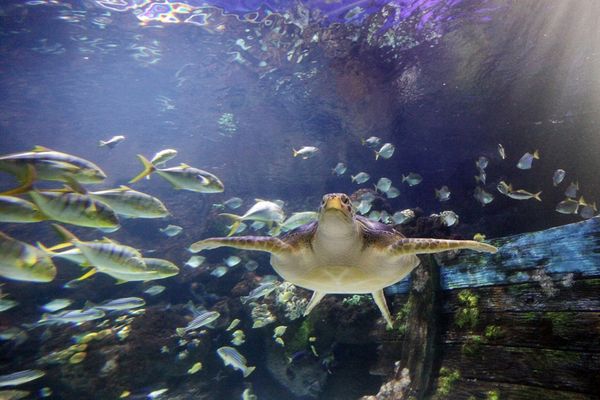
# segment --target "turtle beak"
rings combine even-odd
[[[329,197],[326,201],[324,207],[323,207],[325,211],[332,210],[336,210],[343,211],[343,208],[342,203],[339,197]]]

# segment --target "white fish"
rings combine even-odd
[[[391,188],[392,182],[391,180],[385,177],[381,177],[378,181],[376,185],[375,188],[383,193],[385,193]]]
[[[371,191],[365,191],[361,193],[360,194],[357,199],[360,201],[365,201],[370,203],[374,201],[376,199],[376,195]]]
[[[494,196],[486,191],[480,187],[477,187],[474,193],[474,197],[484,206],[492,202],[494,198]]]
[[[488,167],[489,162],[488,158],[484,156],[480,156],[476,162],[475,163],[477,168],[481,171],[486,170],[484,169]]]
[[[378,147],[381,142],[381,138],[374,136],[372,136],[366,139],[361,139],[362,146],[363,145],[365,145],[371,148],[375,148]]]
[[[299,156],[303,159],[308,159],[314,156],[319,150],[317,147],[313,146],[304,146],[298,150],[293,149],[293,156],[295,157]]]
[[[352,182],[359,184],[362,184],[366,182],[370,179],[370,175],[368,173],[364,172],[360,172],[356,175],[352,176],[351,177]]]
[[[553,184],[554,186],[558,186],[564,179],[566,175],[566,171],[565,171],[562,169],[558,169],[554,172],[553,177]]]
[[[68,299],[56,299],[44,304],[41,308],[44,310],[48,312],[55,312],[65,308],[72,304],[72,300]]]
[[[413,186],[417,185],[422,182],[423,179],[421,175],[417,173],[411,172],[407,175],[402,175],[402,183],[407,182],[408,185],[412,187]]]
[[[437,201],[443,202],[448,201],[450,198],[451,193],[448,187],[444,185],[439,189],[435,189],[435,197],[439,200]]]
[[[244,232],[248,227],[248,225],[243,222],[242,222],[237,226],[237,228],[235,223],[231,225],[228,225],[227,228],[231,231],[235,230],[234,234],[238,234]]]
[[[538,150],[535,150],[532,154],[528,152],[523,155],[519,161],[517,165],[517,168],[524,170],[530,169],[532,165],[533,160],[536,159],[540,159]]]
[[[195,256],[191,256],[185,264],[187,266],[194,268],[196,268],[201,265],[205,261],[205,257],[197,255],[193,255]]]
[[[241,258],[237,256],[228,256],[227,258],[223,259],[223,262],[229,267],[233,267],[237,265],[241,262]]]
[[[571,182],[565,192],[565,196],[571,198],[576,198],[578,190],[579,190],[579,186],[578,182]]]
[[[381,214],[381,212],[379,211],[373,210],[368,214],[367,218],[373,221],[379,221]]]
[[[187,332],[201,328],[210,324],[216,320],[220,317],[220,313],[216,311],[208,311],[198,314],[193,320],[189,322],[187,326],[182,328],[176,328],[176,331],[179,336],[183,336]]]
[[[251,367],[247,366],[247,362],[246,358],[242,355],[234,348],[228,346],[224,346],[217,349],[217,353],[221,358],[226,366],[229,365],[238,370],[242,372],[244,377],[248,376],[254,371],[256,367],[252,366]]]
[[[344,163],[340,162],[333,168],[333,173],[339,176],[343,175],[347,170],[347,168]]]
[[[182,227],[175,225],[168,225],[167,227],[158,229],[163,233],[163,234],[169,237],[173,237],[181,233],[183,229]]]
[[[573,198],[568,198],[562,201],[557,205],[555,210],[560,213],[565,214],[577,214],[580,206],[586,205],[586,204],[582,196],[579,200],[571,199]]]
[[[211,271],[210,275],[214,276],[218,278],[222,277],[223,276],[228,272],[228,268],[224,266],[219,266],[217,267]]]
[[[381,157],[385,159],[389,159],[394,153],[395,149],[394,145],[390,143],[385,143],[380,149],[379,151],[375,151],[375,158],[377,161],[379,157]]]
[[[108,140],[105,141],[101,140],[99,142],[99,147],[107,147],[111,149],[115,147],[118,144],[125,140],[125,136],[121,135],[116,135],[118,136],[114,136]]]
[[[307,211],[305,212],[301,212],[295,213],[284,221],[280,227],[282,232],[286,232],[297,228],[302,225],[309,223],[318,219],[318,213],[313,211]]]
[[[23,384],[40,378],[44,376],[46,372],[39,370],[26,370],[4,375],[0,375],[0,387],[15,386]]]
[[[396,224],[402,224],[407,223],[414,219],[415,215],[414,211],[410,209],[406,209],[401,211],[395,212],[392,216],[392,221]]]
[[[395,187],[392,186],[385,194],[388,199],[392,199],[398,197],[400,194],[400,190]]]
[[[224,202],[223,204],[229,208],[232,209],[236,209],[240,207],[243,203],[243,201],[241,198],[237,197],[232,197]]]
[[[522,189],[517,189],[519,190],[510,190],[506,195],[509,197],[513,199],[520,200],[527,200],[533,198],[539,201],[542,201],[540,197],[541,191],[537,193],[531,193],[527,191]]]
[[[154,285],[144,290],[144,293],[149,294],[147,295],[155,296],[161,293],[166,289],[165,286],[159,285]]]
[[[266,225],[266,223],[262,221],[255,221],[250,225],[251,229],[252,229],[255,231],[259,230],[265,227]]]
[[[92,308],[108,311],[119,311],[142,307],[146,304],[144,299],[137,297],[125,297],[127,298],[122,298],[111,300],[106,301],[98,305],[96,305]]]
[[[258,262],[257,262],[253,260],[250,260],[244,264],[244,268],[248,271],[255,271],[259,266]]]
[[[282,209],[282,207],[274,202],[258,199],[256,199],[256,203],[243,215],[239,215],[224,213],[218,215],[227,217],[233,220],[234,222],[231,226],[228,236],[230,236],[236,232],[241,222],[250,220],[253,221],[261,221],[267,223],[272,223],[281,224],[285,218],[285,215]]]
[[[157,390],[151,392],[147,395],[147,399],[152,400],[160,397],[160,396],[168,391],[168,388],[165,388]]]
[[[171,149],[165,149],[158,152],[152,157],[150,161],[153,165],[158,166],[164,166],[165,163],[173,158],[178,154],[177,150]],[[149,179],[149,175],[147,178]]]
[[[371,202],[366,202],[368,201],[363,200],[355,207],[357,212],[362,215],[366,214],[371,210],[372,204]]]
[[[448,211],[444,211],[440,213],[440,217],[442,221],[446,226],[450,227],[458,223],[459,219],[459,216],[454,212],[450,210]]]
[[[506,156],[505,150],[502,144],[498,144],[498,152],[502,160],[503,160],[507,157]]]

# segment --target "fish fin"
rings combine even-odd
[[[25,175],[24,180],[19,187],[0,193],[0,195],[7,196],[12,196],[28,192],[32,190],[33,184],[37,174],[34,167],[31,164],[27,165],[27,170]]]
[[[116,280],[115,284],[120,285],[121,285],[128,282],[127,280],[120,279],[116,279]]]
[[[298,152],[294,149],[292,149],[293,151],[293,157],[297,157],[298,156]]]
[[[107,142],[103,141],[104,140],[99,140],[98,145],[98,147],[102,147],[107,145]]]
[[[185,168],[191,168],[188,164],[184,163],[180,163],[180,167]]]
[[[224,216],[233,220],[234,221],[230,228],[230,230],[228,234],[227,235],[228,237],[233,235],[236,232],[239,227],[241,223],[241,217],[237,215],[233,214],[225,213],[220,213],[219,216]]]
[[[93,308],[97,305],[96,304],[88,300],[86,300],[83,306],[83,309],[86,310]],[[82,280],[81,276],[78,280]],[[85,279],[84,277],[83,279]]]
[[[291,250],[291,246],[279,239],[274,237],[250,236],[242,236],[238,237],[210,238],[193,243],[189,248],[190,252],[196,253],[206,249],[214,249],[220,247],[231,247],[246,250],[264,251],[271,253],[278,253]]]
[[[135,177],[128,182],[130,183],[134,183],[149,175],[154,172],[157,168],[147,159],[142,155],[138,153],[138,158],[144,166],[144,170],[139,174]]]
[[[303,314],[305,316],[307,316],[318,304],[325,295],[325,293],[315,291],[312,295],[310,300]]]
[[[91,269],[78,278],[74,279],[77,281],[81,281],[86,279],[96,274],[97,270],[96,268],[93,268]],[[85,304],[84,308],[89,307],[87,308],[92,308],[88,306],[89,301]]]
[[[383,290],[379,290],[371,293],[371,294],[375,302],[379,309],[387,324],[388,328],[393,328],[393,324],[391,315],[386,302],[385,296]]]
[[[539,153],[540,152],[536,149],[532,155],[534,159],[540,159]]]
[[[131,188],[125,185],[120,185],[118,189],[116,190],[121,191],[127,191],[132,190]],[[146,177],[149,178],[149,176]]]
[[[83,194],[87,194],[87,191],[73,176],[69,175],[63,175],[64,178],[67,183],[67,187],[78,193]]]
[[[250,366],[252,367],[246,367],[243,371],[243,376],[244,378],[250,375],[256,368],[255,366]]]
[[[54,151],[46,147],[40,145],[37,145],[30,151],[35,152],[39,152]]]
[[[380,155],[381,154],[377,151],[373,151],[375,152],[375,160],[379,160],[378,159]]]
[[[483,252],[496,253],[498,249],[493,246],[488,244],[470,240],[450,240],[440,239],[418,238],[402,238],[387,247],[389,253],[394,255],[413,254],[428,254],[441,252],[450,250],[467,249]]]
[[[539,191],[538,193],[533,194],[533,198],[541,202],[542,201],[540,197],[540,195],[542,192],[543,191]]]
[[[580,199],[578,200],[578,204],[582,206],[588,205],[587,204],[587,203],[582,195],[581,197],[580,195]]]
[[[37,243],[36,241],[36,246],[41,250],[48,255],[53,256],[57,254],[53,251],[54,250],[48,248],[38,241]],[[68,243],[68,245],[71,245],[71,243]]]
[[[78,238],[72,233],[68,230],[62,226],[58,224],[52,224],[52,226],[56,233],[66,242],[70,242],[74,240],[78,240]],[[56,249],[54,248],[60,245],[58,245],[50,248],[51,249]]]

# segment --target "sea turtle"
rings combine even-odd
[[[371,294],[388,325],[392,326],[392,319],[385,300],[383,289],[401,280],[409,274],[420,262],[416,254],[436,253],[449,250],[464,249],[494,253],[498,250],[492,245],[470,240],[455,240],[407,238],[390,226],[356,215],[349,197],[345,194],[335,193],[323,196],[318,220],[305,224],[281,237],[254,236],[208,238],[190,245],[190,251],[194,252],[226,246],[241,249],[271,252],[271,263],[276,272],[284,279],[298,286],[314,291],[305,312],[306,316],[326,294]]]

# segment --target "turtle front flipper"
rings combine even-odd
[[[304,316],[307,316],[315,307],[325,295],[325,293],[314,291],[316,292],[313,292],[312,296],[304,312]]]
[[[372,292],[371,294],[374,300],[386,322],[388,327],[391,328],[393,327],[392,317],[388,308],[383,290],[378,290],[380,291]]]
[[[262,236],[243,236],[241,237],[231,237],[209,238],[194,243],[188,248],[191,252],[196,253],[208,249],[213,249],[221,247],[231,247],[246,250],[264,251],[271,253],[277,253],[289,251],[292,247],[278,238]]]
[[[483,252],[496,253],[498,249],[494,246],[481,242],[470,240],[450,240],[440,239],[418,238],[403,238],[388,246],[388,250],[392,255],[415,254],[423,254],[436,253],[450,250],[467,249]]]

